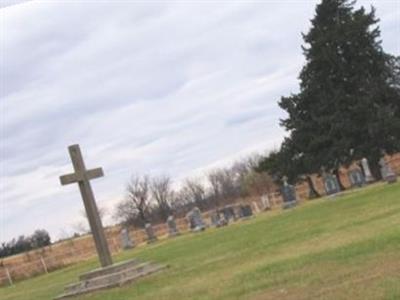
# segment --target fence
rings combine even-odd
[[[96,256],[96,250],[91,234],[57,243],[40,249],[34,250],[21,254],[5,258],[0,263],[0,285],[7,285],[11,284],[15,281],[24,279],[65,267],[72,264],[89,259]],[[120,233],[122,228],[118,225],[111,228],[107,228],[105,233],[111,253],[115,254],[123,250],[120,240]],[[138,230],[130,230],[129,234],[131,238],[137,246],[144,245],[147,241],[147,236],[145,230],[140,229]],[[168,224],[160,224],[153,226],[154,234],[161,239],[168,237]],[[189,231],[189,225],[186,218],[176,220],[177,229],[182,233]],[[282,201],[279,194],[271,195],[274,204],[277,205]],[[256,201],[261,202],[256,198],[248,198],[241,201],[251,203]],[[209,222],[211,212],[205,212],[202,217]]]
[[[83,261],[96,256],[95,246],[91,235],[87,235],[54,244],[40,249],[34,250],[21,254],[5,258],[0,261],[0,286],[11,284],[15,281],[32,277],[36,275],[50,272],[78,262]],[[114,255],[122,250],[120,239],[121,226],[115,226],[106,229],[106,237],[111,251]],[[131,230],[129,234],[137,246],[146,242],[146,232],[142,230]],[[308,199],[308,188],[307,183],[303,183],[296,185],[296,191],[297,197],[300,203]],[[400,174],[400,154],[385,158],[397,174]],[[161,224],[153,227],[154,232],[158,238],[163,238],[168,236],[168,228],[167,224]],[[283,201],[280,192],[275,192],[268,195],[273,209],[279,207]],[[347,169],[341,168],[339,174],[340,178],[345,188],[349,188],[351,184],[347,175],[348,171],[356,167],[354,165]],[[325,194],[324,184],[322,178],[316,175],[311,175],[316,189],[321,195]],[[182,218],[175,221],[180,232],[185,232],[189,231],[189,225],[186,219]],[[251,197],[244,199],[238,199],[239,202],[243,202],[250,203],[258,207],[263,206],[259,197]],[[203,215],[204,219],[209,220],[210,212],[205,212]]]

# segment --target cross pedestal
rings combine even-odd
[[[73,145],[68,148],[75,172],[61,176],[60,179],[62,185],[78,183],[94,240],[98,256],[102,267],[81,275],[77,283],[67,285],[64,290],[64,293],[53,299],[59,300],[93,292],[94,291],[119,286],[133,282],[142,277],[160,271],[168,266],[148,262],[144,262],[134,259],[115,264],[112,264],[112,260],[94,197],[89,180],[103,176],[103,170],[100,168],[86,170],[79,146],[80,145]]]
[[[73,145],[68,147],[69,152],[75,173],[67,174],[60,177],[61,184],[65,185],[74,183],[78,183],[80,191],[84,204],[90,227],[94,240],[98,256],[102,267],[112,265],[112,261],[106,238],[104,232],[102,224],[95,201],[92,189],[89,180],[103,176],[103,172],[102,168],[87,170],[86,169],[82,156],[79,145]]]

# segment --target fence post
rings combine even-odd
[[[9,281],[10,286],[14,284],[13,283],[11,276],[7,267],[4,267],[7,277]]]
[[[44,269],[45,273],[48,274],[48,271],[47,266],[43,258],[43,256],[40,256],[40,260]]]

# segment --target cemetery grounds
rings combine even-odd
[[[74,299],[100,300],[161,299],[165,300],[180,299],[249,299],[253,300],[276,299],[374,299],[400,300],[400,183],[389,185],[380,183],[361,189],[351,190],[339,196],[309,201],[291,210],[276,210],[259,214],[251,220],[243,221],[218,229],[208,229],[204,232],[185,234],[174,239],[162,240],[149,246],[135,248],[117,255],[114,259],[120,261],[135,257],[170,265],[167,270],[139,280],[133,284],[80,297]],[[62,292],[64,286],[77,280],[79,274],[97,267],[97,258],[17,283],[13,286],[0,288],[0,300],[40,300],[51,299]]]

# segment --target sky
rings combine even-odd
[[[298,74],[304,62],[301,50],[301,32],[308,31],[317,1],[100,1],[7,1],[0,2],[0,60],[1,84],[0,107],[0,243],[23,234],[28,235],[38,228],[46,228],[54,239],[70,234],[82,220],[83,205],[77,185],[61,186],[58,177],[73,170],[67,150],[68,145],[80,144],[87,168],[102,167],[106,176],[92,181],[97,203],[110,213],[105,222],[111,224],[113,207],[124,198],[126,184],[132,174],[170,175],[178,183],[185,178],[201,175],[216,166],[221,166],[246,155],[278,147],[285,133],[278,121],[286,116],[277,104],[281,96],[298,92]],[[377,9],[385,52],[400,55],[400,2],[395,0],[364,0],[356,4],[369,7],[372,3]]]

